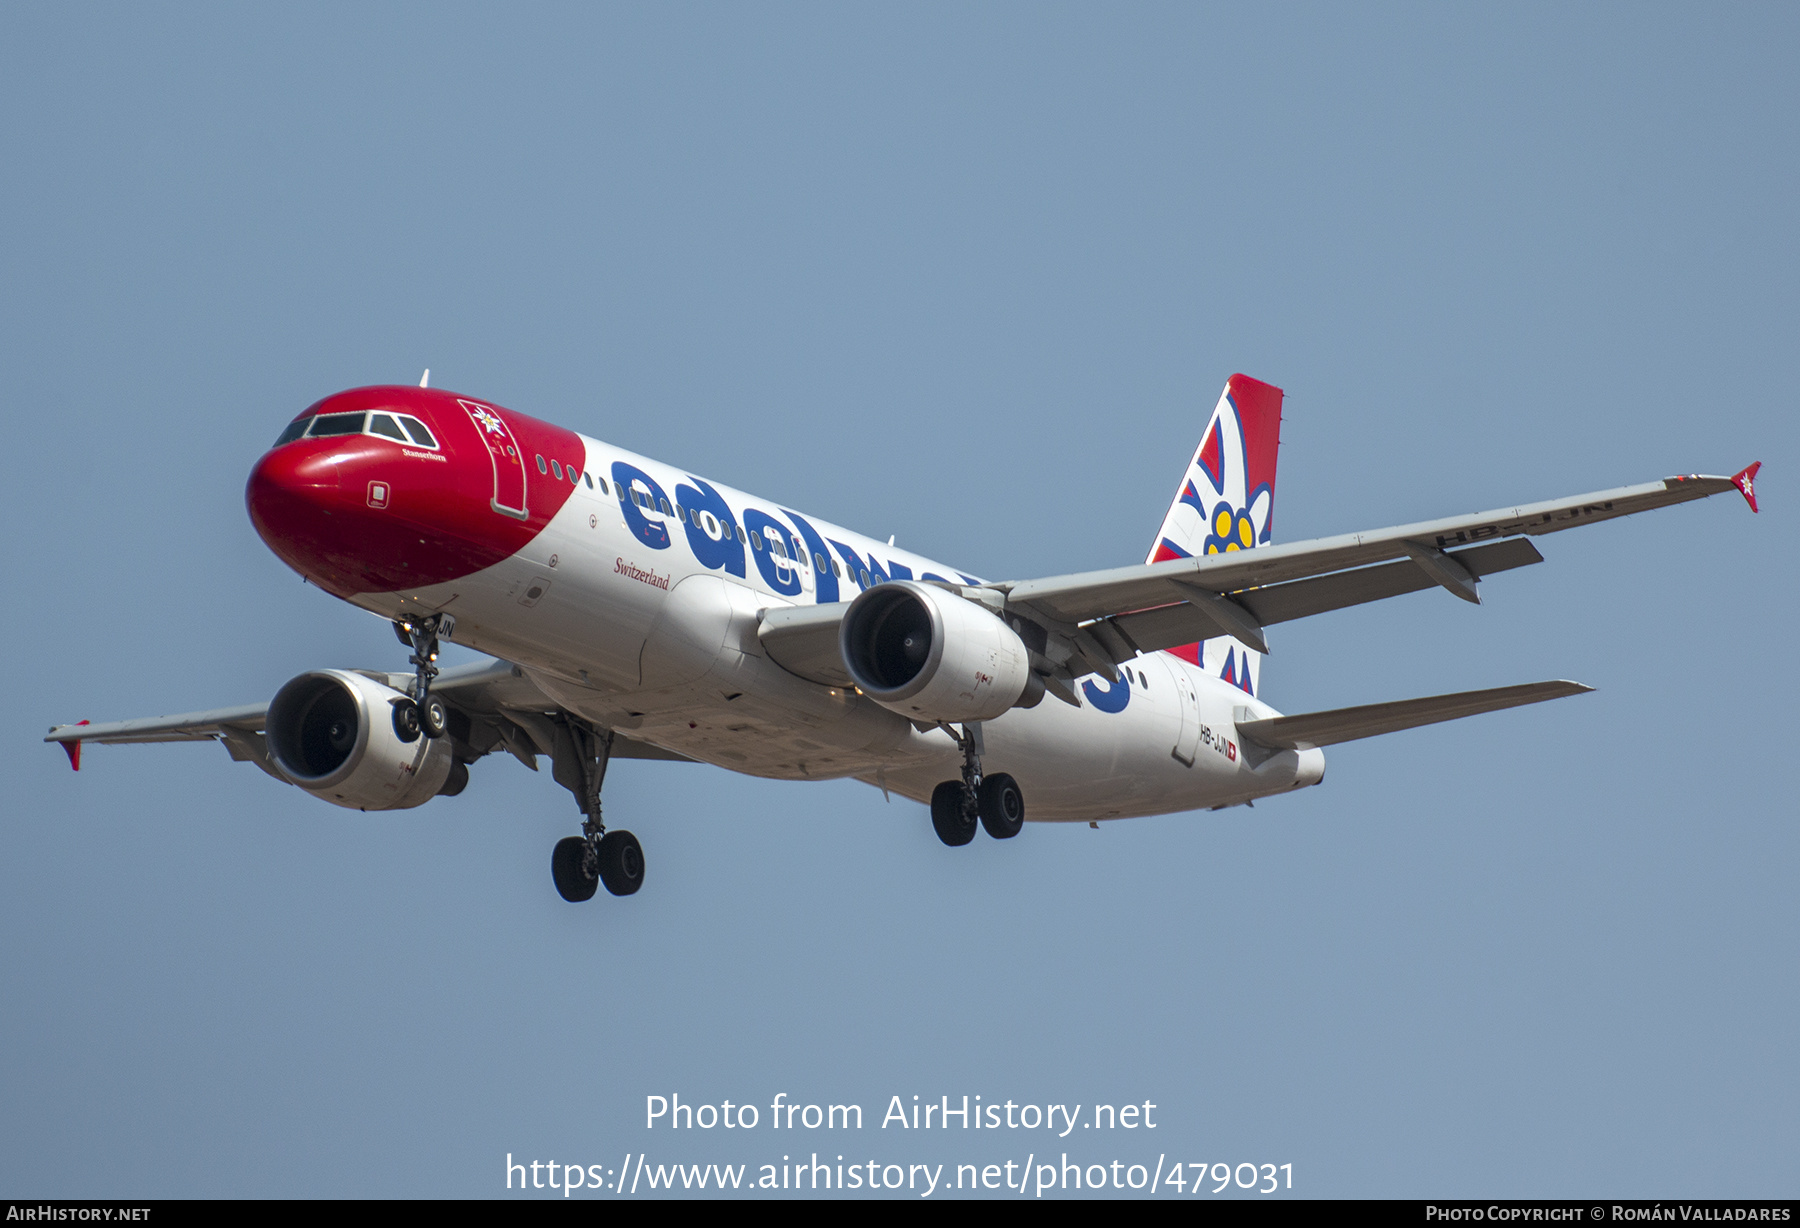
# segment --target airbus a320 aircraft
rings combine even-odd
[[[1086,822],[1237,805],[1321,782],[1326,745],[1589,691],[1577,682],[1551,681],[1289,716],[1258,698],[1268,625],[1438,586],[1471,603],[1486,575],[1543,561],[1530,538],[1737,489],[1755,512],[1754,464],[1731,477],[1688,475],[1554,501],[1286,545],[1271,545],[1282,391],[1240,374],[1228,380],[1144,563],[1091,573],[994,582],[495,404],[424,386],[370,386],[328,396],[295,417],[250,473],[245,500],[257,531],[276,554],[317,587],[393,622],[411,670],[321,669],[299,674],[266,702],[171,717],[52,728],[78,770],[82,744],[219,740],[231,755],[335,805],[366,810],[405,809],[464,789],[472,763],[503,749],[534,771],[542,754],[585,818],[552,852],[552,881],[565,900],[635,893],[646,873],[639,841],[602,823],[601,786],[612,758],[688,759],[758,776],[799,780],[852,777],[924,803],[944,844],[1017,836],[1024,821]],[[446,639],[495,659],[440,672],[435,662]]]

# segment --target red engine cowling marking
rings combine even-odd
[[[374,410],[413,416],[427,424],[438,446],[434,449],[363,433],[303,439],[276,447],[259,459],[246,486],[246,504],[257,532],[277,555],[317,585],[339,596],[403,590],[469,575],[511,556],[535,538],[563,506],[586,463],[584,445],[575,433],[507,409],[440,390],[403,386],[376,386],[340,392],[309,407],[300,417]],[[487,440],[503,434],[512,464],[504,473]],[[539,456],[568,469],[562,480],[538,470]]]

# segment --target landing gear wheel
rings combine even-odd
[[[402,699],[393,703],[392,720],[394,731],[403,743],[410,743],[417,740],[421,732],[422,724],[418,707],[411,699]]]
[[[447,731],[447,714],[442,701],[433,696],[428,696],[423,705],[415,705],[418,715],[419,727],[426,737],[433,740],[443,737]]]
[[[600,880],[587,872],[586,863],[589,847],[587,839],[579,836],[570,836],[559,841],[553,850],[552,867],[553,880],[560,897],[569,902],[581,902],[592,899]]]
[[[600,880],[611,894],[622,896],[633,894],[643,885],[645,870],[645,858],[637,838],[630,831],[617,830],[606,833],[600,840],[598,850]]]
[[[1024,805],[1021,791],[1014,778],[1004,772],[984,777],[979,792],[979,811],[981,824],[992,838],[1008,839],[1018,835],[1024,821]]]
[[[946,845],[956,847],[968,844],[973,839],[977,829],[976,817],[964,810],[964,785],[959,781],[945,781],[936,786],[932,794],[930,806],[933,827],[941,841]]]

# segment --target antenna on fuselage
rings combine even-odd
[[[429,386],[430,369],[426,368],[423,373],[419,382],[419,387],[424,388]]]

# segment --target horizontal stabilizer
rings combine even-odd
[[[1573,681],[1556,680],[1475,691],[1471,691],[1319,712],[1237,722],[1236,729],[1244,740],[1277,749],[1302,749],[1329,745],[1588,692],[1594,688]]]

